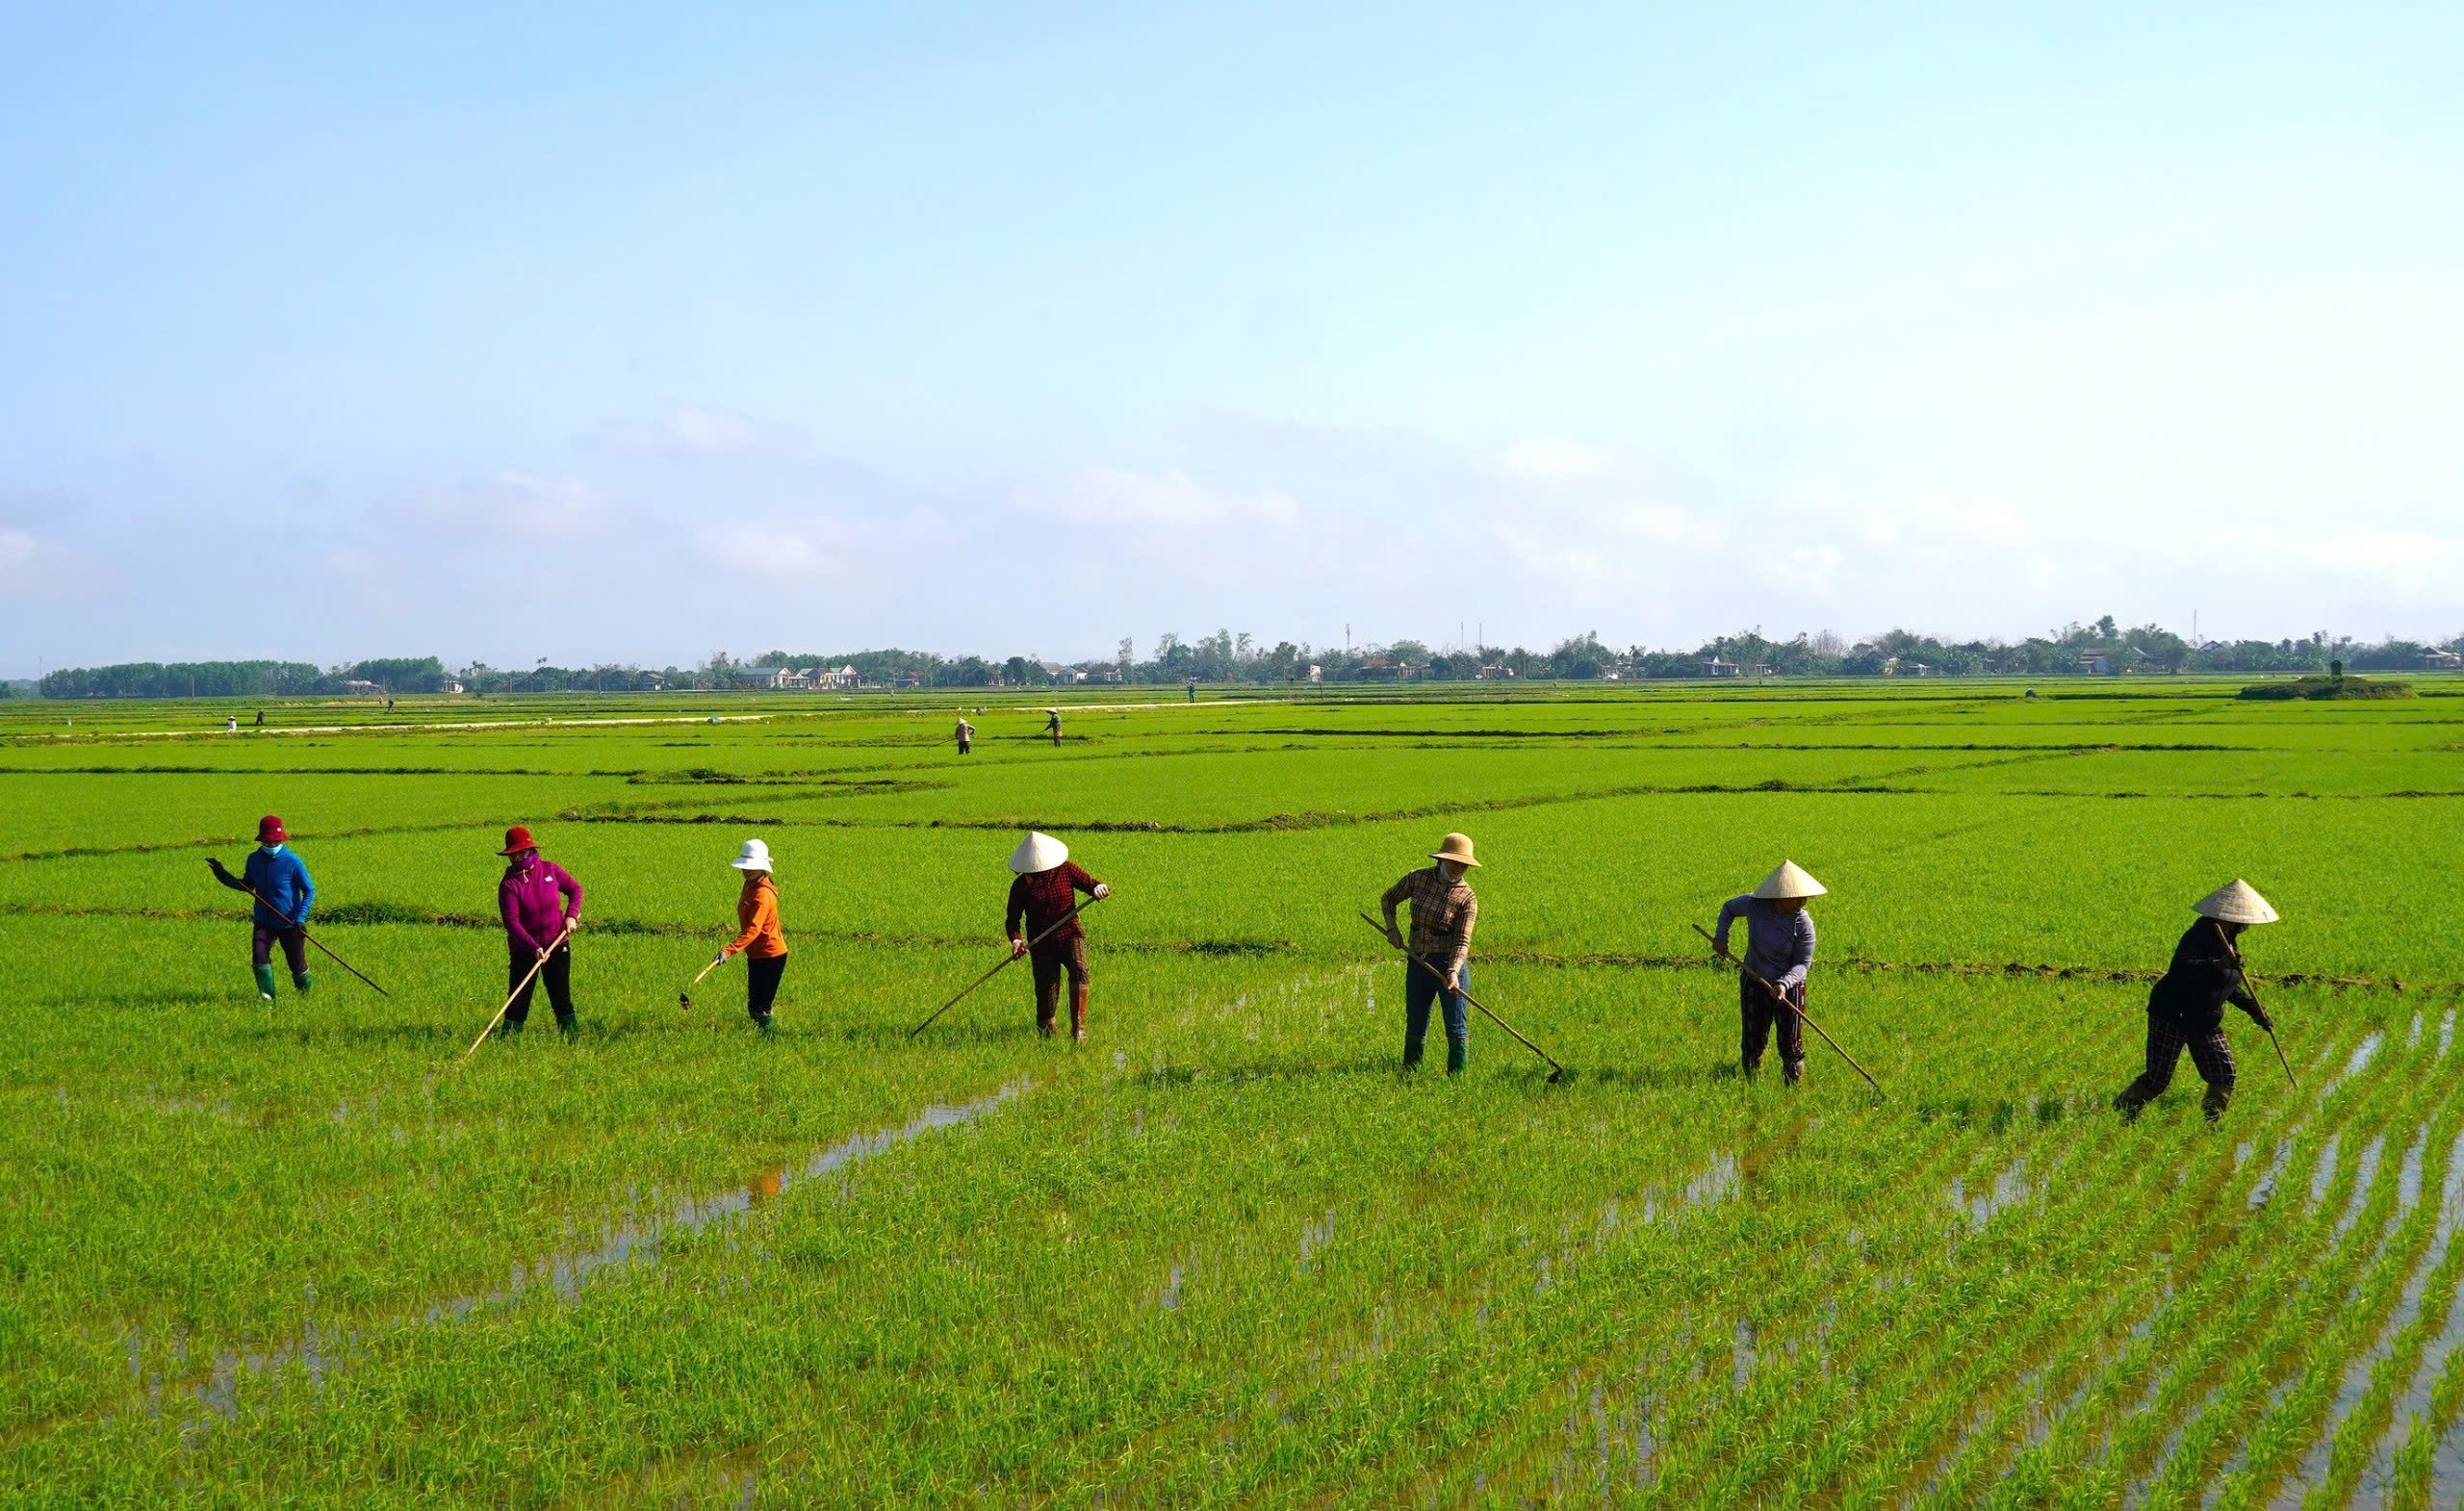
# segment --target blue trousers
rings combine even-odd
[[[1421,1061],[1432,1005],[1442,1006],[1444,1026],[1449,1048],[1448,1066],[1450,1074],[1461,1073],[1468,1060],[1468,963],[1460,974],[1461,991],[1447,991],[1442,983],[1444,961],[1429,960],[1425,968],[1417,956],[1405,961],[1405,1035],[1402,1064],[1407,1069],[1416,1067]]]

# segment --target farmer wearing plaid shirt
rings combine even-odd
[[[1432,1003],[1442,1006],[1448,1044],[1448,1074],[1460,1074],[1468,1062],[1468,949],[1477,912],[1477,901],[1466,880],[1468,870],[1478,866],[1469,836],[1455,832],[1445,836],[1440,851],[1430,854],[1436,864],[1408,873],[1382,895],[1381,904],[1389,941],[1411,957],[1404,963],[1406,1017],[1403,1064],[1408,1071],[1420,1063]],[[1407,902],[1412,909],[1409,942],[1396,925],[1397,907]]]
[[[2114,1108],[2129,1119],[2167,1088],[2183,1049],[2187,1048],[2206,1088],[2201,1107],[2210,1122],[2217,1121],[2232,1098],[2237,1070],[2222,1027],[2222,1009],[2227,1002],[2245,1012],[2264,1030],[2272,1034],[2272,1021],[2249,992],[2240,965],[2236,940],[2250,926],[2276,921],[2279,915],[2254,888],[2239,879],[2194,905],[2200,916],[2177,943],[2168,970],[2149,992],[2144,1071],[2114,1100]]]
[[[1739,974],[1741,1021],[1740,1061],[1742,1073],[1751,1077],[1758,1068],[1767,1042],[1776,1028],[1784,1083],[1792,1087],[1802,1079],[1804,1061],[1802,1017],[1816,936],[1807,902],[1828,890],[1794,861],[1785,859],[1752,893],[1730,898],[1722,907],[1716,924],[1714,947],[1727,958],[1732,926],[1741,919],[1746,927],[1746,947]]]

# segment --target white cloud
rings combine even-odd
[[[611,502],[586,482],[574,478],[547,478],[509,469],[480,482],[424,495],[413,502],[414,512],[435,525],[476,532],[542,541],[570,542],[585,540],[605,532],[615,522],[618,512]]]
[[[30,575],[36,558],[37,547],[34,538],[27,532],[11,529],[0,531],[0,584],[15,585],[20,578]]]
[[[1594,518],[1602,530],[1646,544],[1667,547],[1716,547],[1728,538],[1727,528],[1720,520],[1671,506],[1644,503],[1604,506]]]
[[[1524,480],[1550,483],[1568,483],[1598,478],[1609,472],[1613,459],[1606,450],[1558,439],[1527,439],[1508,446],[1499,459],[1505,474]]]
[[[678,404],[653,419],[610,420],[595,427],[585,439],[592,445],[608,450],[634,453],[714,457],[771,456],[792,454],[805,450],[809,443],[804,432],[791,425],[760,421],[736,412]]]
[[[1205,531],[1227,525],[1255,525],[1287,527],[1299,524],[1300,508],[1295,498],[1276,488],[1248,495],[1208,488],[1177,469],[1152,474],[1110,467],[1082,467],[1057,485],[1022,489],[1016,501],[1022,511],[1055,517],[1075,525],[1094,526],[1135,526],[1165,530]]]
[[[710,563],[724,570],[765,578],[810,581],[842,575],[843,569],[826,521],[801,528],[765,525],[737,525],[702,531],[701,550]]]

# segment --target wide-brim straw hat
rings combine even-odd
[[[1826,895],[1827,888],[1792,860],[1784,860],[1759,884],[1752,895],[1758,899],[1780,900]]]
[[[498,853],[501,856],[509,857],[539,848],[527,828],[524,826],[515,826],[506,830],[503,848]]]
[[[1068,859],[1068,848],[1061,841],[1039,832],[1031,832],[1015,850],[1010,859],[1011,870],[1019,874],[1038,874],[1060,866]]]
[[[2218,921],[2249,925],[2272,923],[2279,920],[2279,914],[2266,899],[2245,881],[2238,878],[2194,904],[2194,912]]]
[[[772,862],[765,841],[757,839],[747,839],[742,845],[739,856],[730,863],[735,869],[767,873],[772,870]]]
[[[1459,832],[1450,832],[1444,836],[1439,850],[1431,853],[1431,858],[1442,861],[1452,861],[1470,868],[1479,868],[1480,862],[1475,858],[1473,842],[1469,835]]]

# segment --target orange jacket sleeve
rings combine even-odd
[[[745,951],[767,932],[774,930],[777,923],[776,892],[768,886],[756,887],[749,917],[744,907],[739,909],[740,918],[744,919],[743,931],[722,953],[732,955]]]

